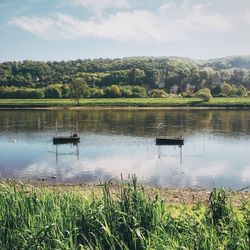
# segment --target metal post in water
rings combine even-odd
[[[79,146],[77,142],[77,159],[79,162]]]
[[[55,129],[55,133],[57,136],[57,119],[56,117]]]
[[[180,145],[180,163],[182,166],[182,145]]]
[[[57,144],[56,147],[56,166],[58,163],[58,153]]]

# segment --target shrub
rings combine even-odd
[[[61,88],[53,86],[48,86],[45,90],[45,97],[48,98],[61,98],[62,96],[62,92]]]
[[[227,95],[223,93],[220,93],[215,96],[217,97],[227,97]]]
[[[128,85],[124,86],[121,86],[120,89],[122,98],[123,97],[131,97],[132,95],[132,87]]]
[[[28,98],[40,99],[45,98],[45,95],[43,90],[41,89],[35,89],[31,90],[29,95],[31,96]]]
[[[192,95],[189,91],[186,91],[181,94],[182,96],[183,97],[188,98],[191,97],[189,98],[193,97],[193,93]]]
[[[159,98],[163,97],[167,97],[168,96],[166,92],[164,90],[158,89],[153,89],[152,92],[151,96],[154,97]]]
[[[143,97],[147,97],[147,93],[145,88],[140,86],[139,86],[135,85],[137,86],[132,86],[132,97],[143,98]]]
[[[106,88],[105,93],[106,91],[106,96],[109,97],[111,97],[116,98],[121,96],[121,92],[119,87],[116,85],[111,85],[111,86]]]
[[[200,98],[204,100],[205,101],[210,101],[208,100],[212,99],[212,97],[210,89],[206,88],[204,88],[200,89],[197,93],[196,91],[195,96]]]
[[[8,88],[1,88],[0,91],[0,98],[12,98],[33,99],[38,99],[43,98],[45,97],[44,93],[42,89],[41,89],[23,88],[6,87]]]
[[[221,87],[221,93],[226,94],[224,95],[230,96],[233,90],[233,88],[230,84],[226,83],[222,83],[220,89]]]
[[[98,87],[95,87],[90,89],[91,97],[94,98],[99,98],[104,96],[104,92],[103,89],[99,89]]]
[[[69,98],[70,96],[70,88],[68,84],[64,84],[61,89],[62,91],[62,97],[65,98]]]
[[[247,91],[246,88],[242,85],[240,85],[238,89],[236,91],[236,95],[239,96],[246,96],[247,95]]]

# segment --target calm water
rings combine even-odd
[[[151,185],[174,187],[205,187],[222,186],[239,189],[250,185],[250,111],[170,111],[166,110],[148,111],[101,110],[73,111],[6,111],[0,110],[0,179],[8,178],[37,180],[43,178],[49,182],[89,182],[94,183],[101,179],[119,178],[121,173],[126,177],[135,173],[140,180]],[[56,119],[58,126],[58,133],[68,135],[74,128],[75,124],[79,121],[78,129],[82,140],[78,146],[68,145],[53,146],[52,140],[55,130]],[[184,147],[172,146],[155,146],[155,136],[174,136],[183,135],[185,142]]]

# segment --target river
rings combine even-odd
[[[221,187],[236,189],[244,188],[250,184],[250,110],[244,110],[96,110],[92,109],[79,111],[61,110],[0,110],[0,178],[5,181],[7,178],[36,181],[43,181],[51,183],[97,183],[101,180],[119,179],[122,173],[124,178],[129,178],[135,173],[139,180],[147,185],[167,187],[176,187],[191,188],[202,187],[206,188]],[[56,123],[58,135],[68,135],[77,128],[80,135],[80,142],[77,146],[73,145],[53,145],[52,139],[55,134]],[[184,146],[155,146],[155,138],[160,136],[184,136]]]

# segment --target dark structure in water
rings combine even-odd
[[[76,144],[80,142],[80,138],[78,134],[76,133],[71,134],[73,135],[67,136],[57,136],[53,137],[53,143],[54,145],[63,144],[70,144],[68,143]]]
[[[184,145],[184,140],[181,136],[181,138],[172,138],[162,137],[158,137],[160,138],[156,138],[156,145],[176,145],[180,146]]]

